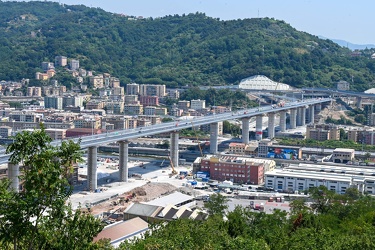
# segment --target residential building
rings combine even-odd
[[[50,62],[42,62],[41,66],[42,68],[45,72],[49,70],[50,69],[54,69],[54,63]]]
[[[115,102],[111,101],[105,103],[105,106],[107,113],[113,112],[111,113],[115,114],[122,114],[124,111],[124,102],[120,101]]]
[[[63,101],[62,97],[58,96],[45,96],[44,98],[45,108],[51,108],[61,110],[63,109]]]
[[[159,97],[157,96],[141,96],[143,95],[139,96],[139,100],[140,104],[141,104],[145,107],[146,106],[158,106],[159,104]]]
[[[54,140],[61,140],[66,138],[66,129],[54,129],[48,128],[50,129],[45,129],[45,132]]]
[[[138,97],[138,95],[126,95],[125,94],[124,99],[125,104],[139,104]]]
[[[63,56],[56,56],[55,59],[55,64],[57,68],[59,66],[63,67],[67,65],[67,57]]]
[[[103,75],[98,75],[94,76],[91,76],[90,79],[90,83],[94,90],[95,89],[99,89],[104,87],[104,80]]]
[[[8,126],[0,126],[0,138],[7,138],[11,136],[12,134],[12,128]]]
[[[338,126],[337,125],[327,124],[308,124],[306,130],[306,139],[311,139],[320,141],[333,140],[340,140],[340,130]]]
[[[191,109],[198,110],[205,109],[205,100],[201,100],[200,99],[196,100],[192,100],[190,101],[191,103],[190,105]]]
[[[79,69],[80,65],[79,67],[79,60],[72,59],[71,61],[70,59],[70,69],[74,71]]]
[[[144,96],[158,96],[159,98],[162,97],[166,96],[166,86],[164,85],[154,85],[146,84],[143,84],[139,85],[139,95]],[[128,93],[126,94],[131,94],[129,93]]]
[[[206,133],[210,133],[211,129],[210,128],[210,124],[204,124],[206,125],[201,125],[200,128],[200,130],[206,132]],[[218,122],[218,135],[223,135],[223,122],[221,121],[222,122]]]
[[[78,107],[82,107],[83,105],[84,99],[85,101],[85,96],[78,95],[72,96],[74,95],[69,95],[67,96],[63,96],[63,108],[65,108],[69,106]]]
[[[28,87],[27,90],[27,96],[39,96],[39,98],[42,94],[42,88],[40,87]]]
[[[147,106],[145,107],[144,108],[144,115],[155,115],[156,113],[156,107],[152,106]]]
[[[169,98],[174,99],[179,99],[180,97],[180,91],[176,89],[167,89],[166,92],[167,90],[167,94]]]
[[[159,116],[163,116],[167,115],[167,108],[156,107],[155,110],[155,115]]]
[[[233,142],[229,144],[229,153],[234,154],[244,155],[245,153],[246,144],[244,143],[239,143]]]
[[[139,95],[140,91],[140,89],[139,84],[133,83],[129,83],[131,84],[127,84],[126,87],[126,94],[129,95]]]
[[[178,108],[183,110],[184,111],[188,111],[190,107],[190,102],[185,100],[180,100],[182,101],[178,101],[178,105],[177,106]]]
[[[143,105],[139,104],[128,104],[124,105],[124,113],[127,115],[138,115],[143,114]]]

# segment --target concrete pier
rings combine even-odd
[[[87,170],[88,190],[92,192],[95,192],[97,188],[97,147],[95,146],[90,146],[92,147],[88,147],[88,157]]]
[[[218,135],[219,131],[218,127],[218,123],[217,122],[215,123],[211,123],[210,126],[210,153],[213,154],[217,154],[218,152]]]
[[[120,182],[128,182],[128,146],[129,142],[127,141],[119,141],[119,168]]]

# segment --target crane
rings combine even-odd
[[[170,173],[170,177],[177,174],[177,171],[176,171],[172,160],[170,156],[168,156],[168,158],[170,162],[172,170],[171,175]]]
[[[202,157],[204,156],[203,153],[201,145],[199,140],[198,135],[196,132],[193,122],[192,120],[191,122],[192,126],[192,130],[194,131],[196,135],[196,139],[199,149],[201,156]]]

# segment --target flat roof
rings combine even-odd
[[[139,203],[132,203],[124,212],[124,213],[136,215],[141,216],[153,217],[157,215],[157,214],[164,208],[156,205]]]
[[[101,239],[109,238],[111,242],[111,244],[115,244],[120,242],[123,241],[128,238],[136,235],[147,230],[148,230],[148,223],[140,218],[138,217],[132,219],[113,224],[109,226],[104,228],[92,241],[96,242]]]
[[[194,199],[194,197],[179,192],[175,192],[173,193],[144,203],[145,204],[164,207],[168,205],[177,205],[185,202]]]
[[[351,176],[345,176],[341,174],[325,173],[314,172],[308,171],[290,171],[275,169],[276,170],[266,172],[264,176],[269,176],[292,177],[299,178],[323,180],[341,181],[344,182],[351,182],[352,178]]]

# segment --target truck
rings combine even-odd
[[[264,204],[262,203],[258,204],[257,203],[254,207],[254,210],[264,211]]]

